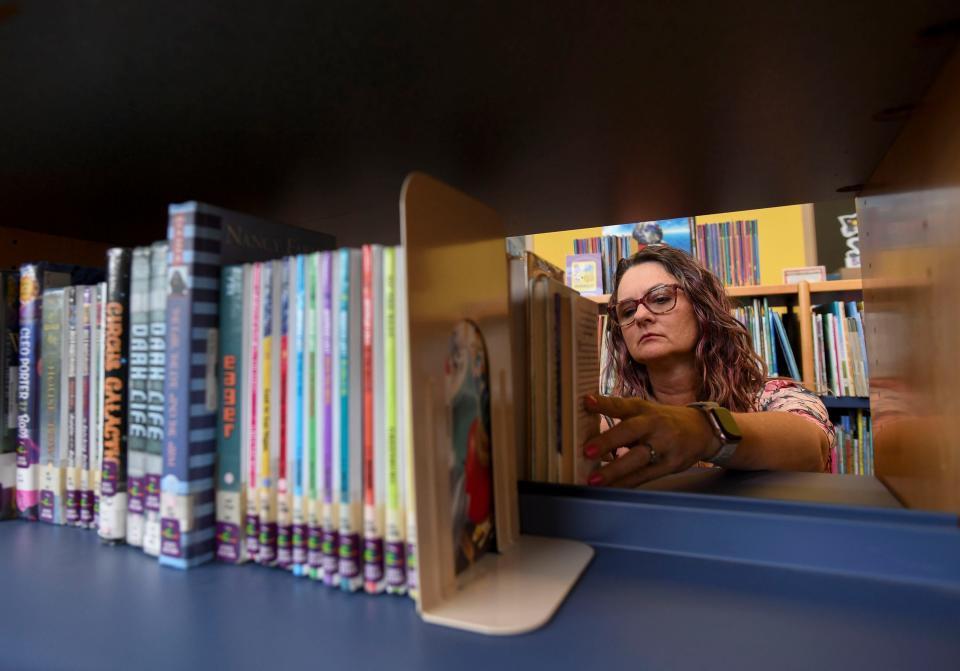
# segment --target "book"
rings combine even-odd
[[[0,271],[0,336],[0,520],[16,517],[15,493],[17,470],[17,382],[19,326],[19,273],[15,271]]]
[[[65,347],[61,351],[62,364],[66,371],[66,448],[67,460],[65,468],[66,482],[66,523],[72,526],[79,524],[79,498],[77,414],[77,287],[68,287],[65,292],[65,306],[64,317],[67,323],[67,336]]]
[[[68,289],[46,289],[42,297],[44,304],[40,358],[42,369],[42,401],[39,414],[40,430],[39,480],[40,496],[38,516],[40,521],[55,524],[65,525],[67,516],[66,493],[66,437],[67,422],[66,399],[67,389],[65,363],[63,359],[68,333],[68,321],[65,317]]]
[[[341,590],[356,591],[363,586],[360,543],[363,516],[362,497],[363,490],[362,445],[363,406],[362,399],[362,348],[361,335],[362,315],[361,294],[362,282],[360,249],[339,249],[338,254],[338,278],[336,302],[337,315],[338,371],[339,386],[335,412],[339,415],[339,489],[339,552],[338,571]]]
[[[307,369],[308,365],[306,348],[307,312],[306,278],[308,259],[303,254],[291,258],[291,282],[290,291],[293,298],[291,325],[290,402],[287,416],[290,423],[290,437],[288,442],[292,442],[292,462],[289,468],[293,488],[290,537],[291,553],[291,571],[297,576],[305,576],[307,565],[306,529],[305,452],[308,441],[308,416],[305,412],[305,397],[308,393]]]
[[[586,411],[581,401],[584,396],[597,393],[600,376],[599,356],[596,340],[597,317],[595,303],[578,295],[570,295],[569,300],[569,309],[571,316],[569,320],[569,337],[572,344],[568,349],[568,357],[564,361],[564,368],[570,371],[570,386],[564,397],[564,415],[572,419],[569,435],[563,446],[564,476],[561,482],[584,485],[598,464],[585,458],[581,450],[586,441],[600,432],[599,417]]]
[[[129,545],[142,548],[144,535],[145,509],[146,447],[148,431],[148,389],[149,365],[151,252],[149,247],[136,247],[132,253],[130,276],[130,296],[129,300],[130,316],[128,379],[127,386],[128,398],[127,439],[128,459],[127,463],[128,501],[126,531],[126,540]]]
[[[263,308],[263,263],[254,263],[250,269],[252,288],[251,294],[248,344],[249,348],[248,367],[244,372],[245,388],[246,417],[250,418],[245,423],[247,432],[244,468],[246,475],[246,514],[244,526],[244,537],[248,559],[255,562],[259,555],[258,463],[262,438],[261,375],[262,355],[261,351]]]
[[[91,349],[94,338],[93,333],[96,305],[96,286],[87,285],[77,288],[78,329],[77,344],[77,417],[76,431],[78,460],[77,467],[78,492],[77,496],[78,512],[77,525],[83,528],[89,528],[93,521],[93,501],[92,480],[90,472],[92,446],[91,441],[92,427],[94,419],[92,393],[93,358]]]
[[[786,361],[790,375],[794,380],[801,381],[801,378],[795,357],[780,315],[777,311],[771,310],[769,314],[775,330],[780,347]]]
[[[147,394],[147,436],[145,444],[144,471],[144,524],[143,551],[150,556],[159,557],[161,546],[161,497],[165,428],[166,324],[166,299],[168,243],[164,240],[153,243],[150,248],[149,310],[149,356]]]
[[[279,447],[277,439],[278,425],[278,398],[275,372],[279,363],[279,347],[273,337],[279,331],[275,326],[279,321],[279,295],[280,279],[277,265],[273,262],[264,262],[262,269],[262,287],[261,362],[258,427],[259,431],[257,467],[257,509],[259,529],[257,563],[270,566],[276,562],[276,492],[272,460]]]
[[[318,466],[320,471],[318,496],[322,499],[321,515],[322,533],[321,547],[322,555],[322,579],[327,586],[339,585],[339,495],[340,415],[337,404],[340,384],[339,367],[338,311],[334,301],[338,301],[340,256],[338,252],[322,253],[320,269],[319,323],[322,370],[320,402],[323,431]]]
[[[305,258],[304,296],[305,300],[304,361],[305,365],[303,419],[304,461],[302,465],[305,505],[304,516],[304,528],[306,554],[303,569],[304,575],[313,579],[322,578],[322,536],[319,462],[319,443],[324,429],[320,401],[322,378],[322,359],[318,353],[319,335],[318,285],[321,253],[314,253]]]
[[[405,594],[407,590],[406,562],[404,545],[406,516],[405,507],[406,476],[405,467],[405,437],[402,433],[406,423],[400,415],[404,407],[401,399],[402,355],[397,349],[400,341],[398,330],[398,320],[403,311],[398,309],[397,255],[401,252],[391,246],[383,249],[383,320],[384,354],[383,368],[385,437],[385,483],[384,566],[386,591],[391,594]]]
[[[363,525],[364,537],[363,562],[364,588],[367,593],[376,594],[385,591],[386,585],[384,566],[384,538],[386,479],[386,407],[384,369],[384,342],[385,338],[383,278],[384,248],[379,245],[365,245],[362,249],[362,266],[363,432]]]
[[[111,543],[122,542],[126,539],[127,489],[127,425],[129,337],[129,297],[131,249],[113,248],[107,252],[107,281],[104,332],[105,341],[104,362],[104,422],[102,456],[102,468],[98,532],[101,539]]]
[[[292,520],[293,454],[298,433],[295,429],[296,413],[295,390],[295,354],[293,350],[293,335],[295,328],[295,260],[291,257],[282,260],[278,263],[281,272],[279,324],[280,340],[280,351],[278,377],[279,414],[278,453],[275,475],[277,486],[277,566],[288,570],[292,570]]]
[[[100,503],[102,486],[103,462],[103,448],[105,433],[105,374],[107,288],[106,281],[96,284],[97,291],[96,334],[95,351],[91,354],[95,357],[97,374],[94,380],[95,384],[92,393],[92,403],[96,410],[92,448],[92,461],[91,466],[93,486],[93,517],[92,528],[99,529]]]
[[[220,390],[217,436],[216,537],[216,559],[228,563],[240,563],[246,560],[242,531],[245,512],[242,453],[241,424],[245,416],[240,411],[240,401],[243,397],[243,329],[247,322],[244,318],[245,270],[242,265],[229,265],[222,268],[220,283],[219,370]]]

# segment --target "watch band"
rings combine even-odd
[[[727,409],[714,402],[698,402],[689,404],[688,407],[696,408],[703,412],[714,431],[715,435],[719,438],[721,445],[718,451],[706,461],[718,466],[725,466],[736,451],[742,437],[736,424],[735,420]]]

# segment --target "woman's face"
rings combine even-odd
[[[676,305],[672,310],[664,314],[651,313],[643,304],[637,306],[634,322],[621,329],[622,335],[631,356],[636,362],[645,365],[665,363],[671,359],[685,359],[691,356],[699,338],[699,328],[689,299],[683,291],[678,291]],[[641,299],[651,290],[662,285],[678,284],[677,279],[658,262],[650,261],[629,268],[622,277],[617,292],[618,302],[630,299]]]

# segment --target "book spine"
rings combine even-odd
[[[150,324],[150,249],[146,247],[134,248],[131,262],[129,359],[128,374],[128,438],[127,442],[128,454],[128,502],[126,532],[127,544],[142,548],[145,522],[145,463],[148,421],[149,334]]]
[[[220,325],[219,329],[220,387],[217,440],[216,519],[216,559],[233,565],[246,560],[241,534],[242,518],[245,512],[242,478],[240,416],[237,403],[242,396],[241,380],[243,375],[242,345],[243,329],[244,267],[237,265],[222,268],[220,284]]]
[[[91,398],[92,380],[92,360],[91,356],[92,330],[92,318],[95,307],[95,296],[96,288],[92,286],[85,286],[78,290],[78,307],[79,311],[78,334],[78,418],[77,425],[79,458],[78,467],[79,491],[78,499],[79,511],[79,527],[88,528],[92,524],[93,514],[93,500],[90,475],[91,453],[90,442],[92,414]]]
[[[219,216],[202,211],[195,204],[169,207],[168,231],[165,376],[166,426],[161,485],[161,551],[159,560],[162,565],[184,569],[213,559],[215,527],[214,508],[214,465],[216,445],[216,357],[222,221]]]
[[[342,249],[340,253],[338,308],[339,379],[340,449],[339,569],[340,587],[346,591],[355,591],[363,587],[361,563],[360,537],[362,530],[362,454],[362,354],[361,273],[360,254],[358,250]]]
[[[17,383],[19,324],[19,274],[15,271],[0,271],[0,355],[0,520],[11,519],[16,516],[17,407]]]
[[[304,467],[306,471],[305,482],[307,503],[306,518],[307,529],[306,550],[306,573],[313,579],[322,578],[322,542],[321,505],[319,483],[320,479],[318,447],[319,437],[323,432],[322,415],[320,411],[321,383],[321,360],[318,355],[319,329],[319,312],[317,308],[320,254],[311,254],[306,259],[305,297],[306,303],[305,328],[305,386],[304,407],[306,454]]]
[[[406,573],[404,539],[403,476],[403,461],[401,457],[401,442],[398,433],[398,399],[397,352],[396,269],[395,260],[396,250],[390,246],[383,249],[383,312],[384,358],[383,372],[386,468],[386,494],[384,568],[387,592],[391,594],[405,594],[407,580]]]
[[[20,267],[19,349],[17,383],[17,460],[16,496],[17,508],[21,516],[35,521],[38,517],[39,410],[41,397],[38,370],[39,349],[42,324],[42,311],[43,273],[42,266],[35,264],[27,264]]]
[[[365,389],[369,382],[370,402],[365,401],[364,414],[364,426],[370,427],[369,453],[366,460],[364,478],[371,483],[365,494],[364,521],[364,589],[369,593],[381,593],[387,588],[384,567],[384,535],[386,487],[386,417],[384,344],[385,340],[383,271],[384,248],[379,245],[368,245],[364,250],[364,306],[363,335],[365,352],[364,363]],[[369,358],[365,355],[369,345]]]
[[[103,458],[103,449],[105,434],[105,420],[106,416],[105,403],[105,366],[106,362],[107,286],[106,282],[102,282],[97,285],[97,296],[98,304],[96,318],[97,341],[96,346],[97,369],[98,373],[96,383],[97,387],[94,397],[96,404],[96,412],[93,469],[94,513],[93,527],[99,529],[100,519],[100,504],[102,492]]]
[[[285,259],[278,264],[281,269],[280,306],[280,331],[279,410],[279,453],[277,477],[277,497],[278,523],[277,546],[277,565],[281,568],[289,570],[292,566],[292,486],[291,469],[295,438],[292,411],[295,404],[292,386],[294,374],[295,358],[293,339],[295,312],[294,305],[295,279],[292,274],[295,270],[292,259]]]
[[[75,288],[71,287],[66,290],[65,315],[68,327],[65,349],[61,351],[62,363],[66,371],[67,393],[65,424],[66,422],[66,433],[67,459],[65,472],[66,478],[66,523],[72,526],[79,524],[79,481],[77,477],[78,456],[77,425],[77,323],[77,293]]]
[[[417,557],[416,491],[414,486],[412,421],[410,415],[412,406],[411,395],[409,344],[408,297],[406,273],[406,257],[404,248],[398,247],[395,254],[395,264],[396,292],[395,301],[397,346],[396,351],[397,379],[397,430],[403,482],[401,492],[405,515],[405,556],[407,583],[407,593],[414,599],[419,598],[419,581]]]
[[[334,309],[338,297],[339,275],[339,251],[324,255],[327,262],[322,267],[321,281],[322,293],[322,317],[321,336],[323,352],[323,398],[322,402],[325,429],[322,454],[323,533],[322,544],[324,583],[329,586],[339,585],[339,492],[339,454],[340,414],[338,410],[340,380],[338,372],[339,362],[338,349],[338,310]]]
[[[65,474],[59,451],[66,447],[60,439],[61,417],[61,392],[65,387],[62,377],[61,353],[63,348],[63,335],[66,324],[64,317],[64,304],[65,292],[62,288],[44,291],[42,299],[44,303],[40,357],[42,369],[42,400],[39,411],[40,432],[39,475],[39,503],[38,516],[40,521],[55,524],[64,524],[66,520],[65,491]]]
[[[147,398],[147,431],[144,462],[144,526],[143,547],[145,554],[159,558],[161,546],[161,483],[163,471],[163,456],[165,433],[166,319],[166,291],[168,242],[160,241],[151,245],[148,307],[149,327]]]
[[[249,432],[247,447],[247,478],[246,515],[244,529],[244,534],[248,560],[255,561],[259,555],[258,468],[262,413],[260,400],[261,390],[261,357],[263,298],[263,263],[254,263],[251,270],[252,286],[251,297],[250,346],[249,370],[248,374]]]
[[[107,285],[106,296],[104,372],[104,417],[101,488],[98,535],[107,542],[122,542],[126,536],[125,529],[127,506],[127,388],[129,349],[129,296],[131,253],[129,249],[113,248],[107,252]]]
[[[306,326],[307,322],[306,268],[310,260],[301,254],[292,260],[292,273],[291,292],[295,297],[293,313],[293,347],[294,355],[292,389],[293,393],[291,430],[293,441],[292,477],[293,481],[293,504],[291,538],[292,572],[297,576],[307,575],[307,530],[306,523],[308,518],[305,471],[305,453],[308,441],[307,416],[305,412],[305,398],[309,396],[310,382],[307,378]]]
[[[273,406],[272,382],[273,378],[273,363],[274,283],[280,279],[274,276],[272,262],[265,262],[262,268],[262,291],[263,311],[261,331],[261,361],[259,407],[259,437],[257,468],[258,484],[257,492],[259,533],[257,563],[270,565],[276,562],[276,521],[272,514],[270,489],[272,485],[270,458],[270,449],[274,419],[271,415],[277,411]]]

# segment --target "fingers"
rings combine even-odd
[[[673,473],[677,471],[677,464],[664,460],[640,469],[632,471],[623,477],[609,482],[605,480],[598,484],[621,488],[633,488],[641,485],[645,483]],[[643,450],[643,447],[637,449]]]
[[[630,446],[643,442],[654,429],[654,417],[639,415],[625,419],[612,428],[592,438],[584,447],[584,455],[589,459],[599,459],[619,447]]]
[[[633,477],[638,472],[643,470],[650,465],[650,457],[651,453],[649,447],[644,444],[630,449],[625,455],[614,460],[591,475],[589,485],[599,486],[615,483],[624,479]]]
[[[651,403],[642,399],[590,395],[583,398],[583,406],[588,412],[605,415],[616,418],[624,418],[640,414],[649,408]]]

